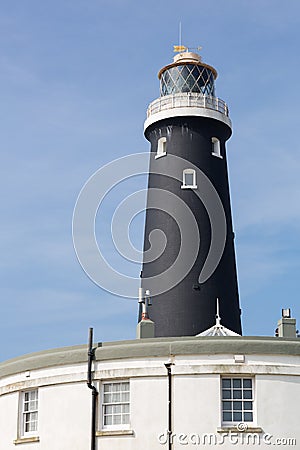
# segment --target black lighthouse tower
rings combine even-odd
[[[144,255],[141,285],[144,292],[148,290],[152,299],[150,318],[155,322],[155,336],[183,336],[196,335],[215,324],[216,301],[218,297],[223,326],[241,335],[241,326],[230,200],[225,144],[231,135],[231,124],[226,103],[215,96],[215,80],[218,74],[214,68],[202,62],[200,56],[184,48],[174,58],[174,62],[162,68],[158,75],[160,82],[160,97],[149,105],[145,125],[145,135],[151,144],[146,220],[144,242]]]

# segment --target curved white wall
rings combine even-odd
[[[284,445],[285,448],[300,448],[299,416],[298,411],[300,396],[300,355],[294,355],[245,353],[245,362],[237,363],[232,353],[208,354],[185,354],[184,348],[176,353],[157,356],[132,356],[129,343],[128,345],[128,357],[102,360],[97,356],[94,366],[94,377],[96,386],[100,391],[102,381],[130,380],[130,426],[122,432],[102,433],[101,420],[101,409],[98,410],[97,448],[103,450],[162,450],[168,448],[164,437],[168,422],[168,380],[165,362],[174,362],[172,369],[174,450],[202,447],[193,444],[197,435],[203,439],[203,434],[211,434],[220,443],[224,438],[224,444],[218,446],[223,449],[242,448],[269,448],[274,446],[275,439],[296,439],[296,445]],[[23,364],[24,371],[3,375],[0,380],[0,450],[20,449],[53,450],[90,450],[91,393],[86,384],[86,373],[87,365],[85,361],[71,364],[64,364],[65,358],[59,357],[57,366],[51,361],[51,367],[37,367],[28,371],[26,367],[30,366],[29,360]],[[220,380],[222,376],[254,376],[256,421],[249,429],[249,434],[259,433],[260,447],[238,443],[230,443],[229,438],[223,433],[230,433],[221,424],[221,399]],[[38,388],[39,402],[37,442],[14,441],[18,438],[18,417],[19,391]],[[9,361],[0,365],[3,373],[11,365]],[[22,363],[21,357],[14,364]],[[151,352],[155,354],[155,344],[152,348]],[[99,408],[102,400],[99,395]],[[267,436],[264,444],[263,435]]]

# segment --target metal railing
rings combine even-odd
[[[219,112],[229,117],[229,110],[227,104],[222,100],[216,97],[208,96],[201,94],[190,92],[187,93],[178,93],[160,97],[152,102],[149,106],[147,110],[147,118],[154,114],[164,110],[176,108],[185,107],[205,108],[214,110]]]

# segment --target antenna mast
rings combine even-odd
[[[181,48],[182,44],[182,29],[181,20],[179,23],[179,45]]]

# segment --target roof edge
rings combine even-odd
[[[161,357],[173,355],[237,354],[248,354],[300,356],[300,339],[296,338],[225,336],[200,336],[194,337],[183,337],[155,338],[110,342],[95,344],[96,348],[95,356],[97,361],[105,361],[123,359]],[[0,363],[0,378],[29,370],[35,370],[64,365],[72,365],[87,362],[87,345],[77,345],[79,346],[57,348],[24,355],[4,362]]]

